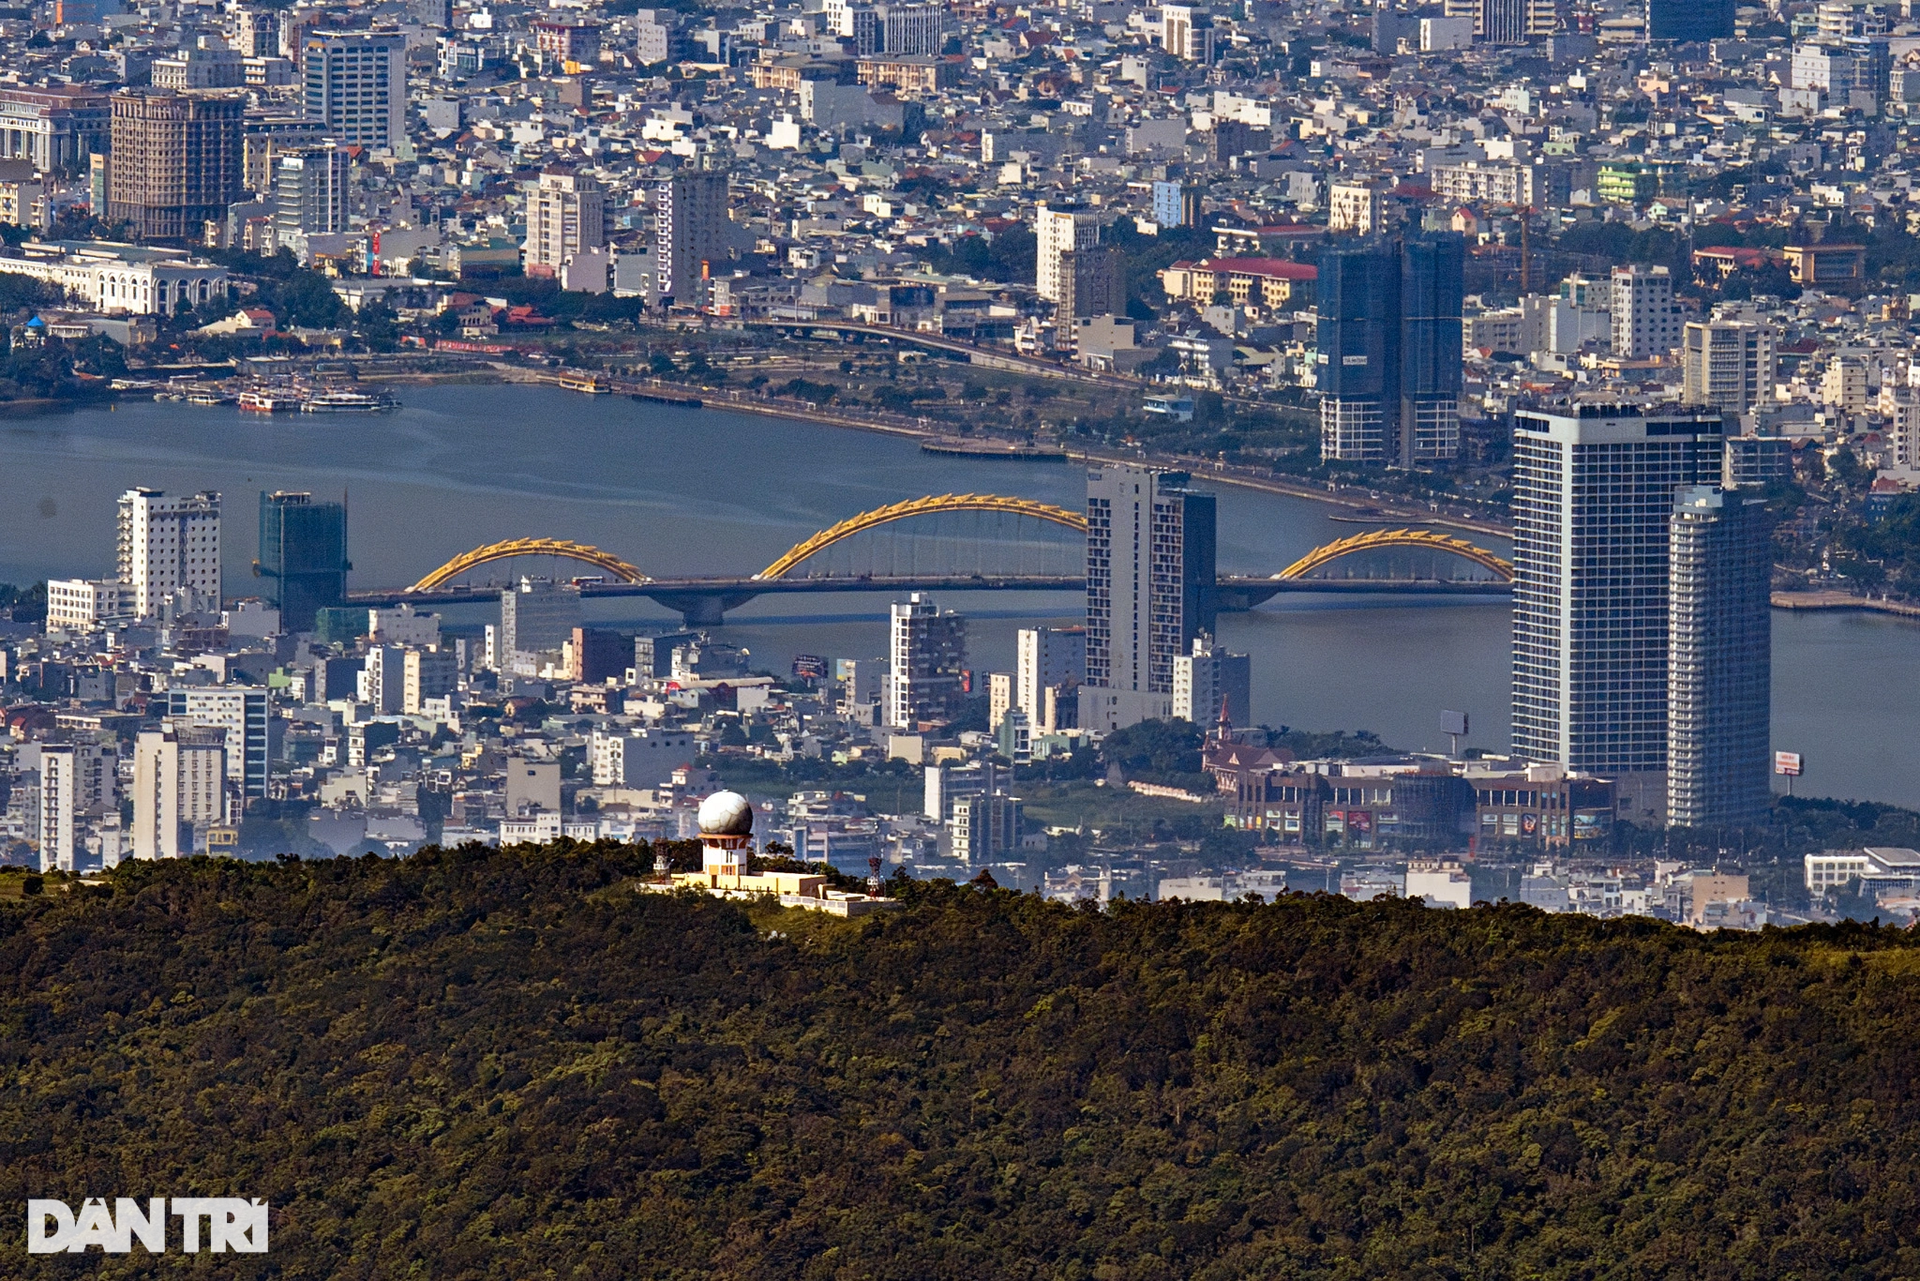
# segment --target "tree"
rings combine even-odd
[[[370,352],[389,352],[398,348],[400,331],[398,319],[392,307],[382,298],[364,303],[355,317],[355,329]]]
[[[1101,744],[1101,755],[1110,764],[1117,764],[1129,775],[1195,775],[1201,772],[1202,731],[1191,722],[1178,719],[1164,720],[1152,719],[1112,732]]]

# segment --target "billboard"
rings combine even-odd
[[[1802,776],[1803,771],[1803,757],[1801,753],[1777,750],[1774,754],[1774,774],[1790,777]]]

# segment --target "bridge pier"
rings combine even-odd
[[[683,600],[675,605],[682,613],[684,622],[689,628],[701,626],[719,626],[724,624],[725,600],[717,596],[704,596]]]
[[[717,627],[724,624],[726,611],[744,604],[759,593],[751,592],[691,591],[683,589],[642,593],[659,604],[681,613],[686,627]]]

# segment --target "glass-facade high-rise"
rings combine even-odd
[[[1672,506],[1670,544],[1668,822],[1680,826],[1720,828],[1763,824],[1771,804],[1768,767],[1770,724],[1772,521],[1763,500],[1752,492],[1703,485],[1679,490]]]
[[[1408,238],[1350,242],[1330,246],[1321,256],[1318,282],[1317,379],[1322,395],[1322,458],[1408,467],[1454,459],[1459,451],[1458,400],[1462,382],[1462,319],[1464,241],[1451,232]]]
[[[312,630],[318,610],[341,605],[344,599],[346,575],[351,566],[347,558],[347,515],[344,503],[314,502],[309,492],[263,491],[260,496],[259,553],[255,565],[256,574],[267,581],[266,598],[281,611],[282,628],[289,633]]]
[[[1448,233],[1409,239],[1403,247],[1401,279],[1401,341],[1399,465],[1409,468],[1419,462],[1451,459],[1459,455],[1459,403],[1463,382],[1463,350],[1464,238]]]
[[[1513,482],[1514,553],[1512,735],[1514,753],[1529,760],[1615,776],[1643,809],[1625,816],[1641,821],[1665,819],[1668,722],[1669,528],[1676,489],[1716,481],[1721,471],[1723,423],[1718,411],[1643,412],[1632,406],[1589,404],[1557,412],[1525,412],[1515,415]]]
[[[1317,310],[1317,383],[1322,395],[1322,458],[1385,465],[1393,456],[1390,406],[1398,405],[1400,284],[1398,247],[1389,240],[1332,245],[1321,256],[1315,289]]]
[[[1673,41],[1677,43],[1695,43],[1735,36],[1735,0],[1647,0],[1645,8],[1645,30],[1650,41]]]

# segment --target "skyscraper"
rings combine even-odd
[[[672,303],[698,305],[704,269],[708,263],[727,256],[728,180],[723,172],[685,171],[660,181],[655,188],[655,292],[661,307]]]
[[[1216,511],[1214,495],[1190,490],[1188,473],[1109,463],[1088,472],[1087,533],[1086,685],[1081,688],[1080,727],[1102,731],[1172,714],[1173,663],[1201,634],[1213,631],[1216,614]]]
[[[406,141],[406,38],[398,31],[314,32],[306,35],[301,59],[304,105],[307,117],[322,122],[328,132],[340,141],[377,150],[398,151]]]
[[[1041,298],[1061,304],[1068,302],[1063,289],[1062,259],[1065,254],[1098,246],[1100,233],[1099,216],[1091,207],[1075,203],[1056,205],[1041,203],[1036,210],[1036,287]]]
[[[140,488],[125,491],[118,502],[118,579],[132,588],[134,613],[141,618],[157,616],[162,601],[176,591],[187,591],[207,608],[218,608],[222,599],[221,540],[221,505],[219,493],[203,492],[184,498],[167,498],[162,491]]]
[[[111,153],[108,169],[107,220],[128,223],[139,237],[147,240],[200,241],[206,221],[226,218],[228,206],[242,198],[242,121],[245,102],[240,98],[127,89],[112,96]]]
[[[951,611],[942,613],[928,595],[913,592],[907,601],[892,603],[890,635],[890,671],[887,683],[887,722],[890,727],[911,732],[923,723],[945,723],[957,718],[965,707],[966,619]]]
[[[1647,39],[1651,41],[1673,41],[1677,43],[1693,43],[1732,37],[1735,33],[1735,0],[1646,0],[1644,17]]]
[[[1322,253],[1316,285],[1318,386],[1321,393],[1322,459],[1384,464],[1397,456],[1395,420],[1391,408],[1399,402],[1399,258],[1391,241],[1338,243]]]
[[[187,857],[204,845],[205,828],[226,818],[226,790],[224,736],[220,730],[170,725],[140,732],[135,744],[133,857],[144,859]]]
[[[1462,383],[1462,303],[1464,246],[1458,234],[1442,233],[1399,241],[1389,239],[1336,243],[1322,254],[1316,291],[1319,318],[1317,339],[1323,459],[1405,466],[1450,461],[1459,450],[1458,400]]]
[[[1631,406],[1589,404],[1560,413],[1526,412],[1515,415],[1513,481],[1514,552],[1512,737],[1514,753],[1527,759],[1617,776],[1639,819],[1663,817],[1666,803],[1670,516],[1675,489],[1714,481],[1721,471],[1723,427],[1719,412],[1675,411],[1645,414]]]
[[[295,491],[262,491],[260,496],[259,551],[254,573],[267,581],[265,597],[281,611],[283,629],[289,633],[313,629],[318,609],[339,606],[344,600],[346,574],[352,568],[347,558],[347,512],[344,503],[314,503],[311,493]]]
[[[1762,499],[1751,493],[1703,485],[1678,490],[1672,507],[1670,554],[1671,575],[1669,664],[1668,797],[1669,823],[1684,826],[1715,828],[1762,824],[1770,806],[1768,763],[1770,719],[1772,522]]]
[[[1408,239],[1402,251],[1400,361],[1400,424],[1397,436],[1397,463],[1403,467],[1455,459],[1460,452],[1459,401],[1463,384],[1463,295],[1465,251],[1463,237],[1448,233]]]

